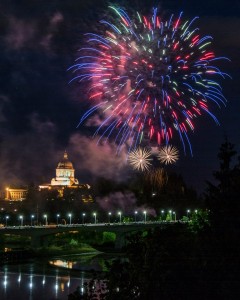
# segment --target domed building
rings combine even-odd
[[[66,151],[64,153],[63,159],[59,162],[57,167],[56,170],[56,177],[51,180],[51,186],[66,186],[79,185],[78,179],[77,181],[74,176],[75,170],[74,170],[72,162],[68,160],[68,155]]]
[[[63,157],[59,162],[56,169],[56,177],[52,179],[50,184],[45,184],[39,185],[39,189],[40,191],[46,189],[53,190],[57,190],[60,198],[64,196],[64,190],[67,189],[73,189],[81,191],[81,197],[83,202],[93,202],[93,198],[90,194],[90,185],[86,184],[80,184],[78,180],[78,179],[75,178],[75,170],[72,163],[68,158],[68,154],[65,150]]]

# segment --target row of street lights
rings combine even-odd
[[[168,214],[171,221],[174,219],[175,223],[177,220],[177,215],[175,211],[171,210],[166,210],[168,211],[162,210],[161,211],[161,218],[163,219],[165,214]],[[43,218],[45,221],[45,225],[48,225],[48,215],[44,213]],[[120,210],[117,214],[119,217],[119,223],[122,223],[122,213]],[[72,225],[72,214],[70,213],[67,215],[69,219],[69,225]],[[23,226],[24,215],[20,215],[19,218],[21,226]],[[147,212],[145,209],[143,212],[144,217],[144,221],[146,224],[147,218]],[[108,223],[111,223],[112,212],[108,212]],[[97,222],[97,213],[95,212],[91,215],[93,215],[95,225]],[[134,211],[134,221],[137,222],[138,211]],[[82,224],[86,223],[85,222],[86,213],[82,213]],[[33,226],[33,222],[35,217],[33,214],[30,216],[31,226]],[[60,214],[57,214],[56,217],[56,222],[58,226],[59,224],[59,222]],[[5,222],[6,226],[8,225],[9,215],[5,216]],[[188,209],[187,211],[186,209],[187,217],[189,219],[191,212],[192,211]],[[194,213],[197,214],[198,212],[198,210],[194,210]]]
[[[44,213],[43,218],[45,221],[45,225],[48,225],[48,217],[46,213],[45,215]],[[24,216],[22,215],[19,216],[20,224],[22,227],[23,225]],[[35,217],[35,215],[31,215],[30,218],[31,226],[33,226],[33,222]],[[69,223],[71,226],[72,222],[72,214],[70,214],[72,213],[68,214],[69,219]],[[7,216],[9,215],[5,216],[5,225],[8,226],[8,224],[9,216]],[[56,217],[57,225],[59,225],[59,220],[60,214],[57,214]],[[84,223],[84,219],[86,214],[84,212],[82,215],[82,223]],[[94,213],[95,219],[95,224],[96,222],[96,213]]]
[[[122,223],[122,212],[118,211],[120,212],[117,213],[119,217],[119,222]],[[95,225],[97,222],[97,214],[95,211],[93,214],[94,220]],[[111,221],[112,214],[110,211],[108,214],[108,223],[112,222]],[[85,220],[86,213],[82,213],[82,224],[84,224]],[[72,222],[72,214],[68,214],[69,219],[69,223],[71,226]],[[146,222],[147,216],[147,212],[145,211],[143,212],[144,216],[144,222]],[[60,214],[57,214],[57,225],[59,224],[59,220]],[[135,211],[135,223],[136,221],[136,216],[138,213],[139,212]],[[45,223],[47,226],[47,215],[44,215],[45,220],[46,218],[46,223]]]
[[[48,215],[44,213],[43,218],[45,221],[45,225],[48,225]],[[72,223],[72,214],[70,213],[68,214],[69,220],[69,225],[73,224]],[[19,216],[20,221],[20,225],[23,226],[23,224],[24,216],[22,215]],[[97,214],[95,211],[93,214],[95,225],[97,222]],[[119,220],[120,223],[122,223],[122,212],[118,212]],[[36,216],[32,215],[30,217],[31,226],[33,226],[33,222],[35,217]],[[84,213],[82,213],[82,224],[86,223],[85,222],[85,218],[86,214]],[[58,226],[59,224],[59,222],[60,214],[57,214],[56,217],[56,222]],[[112,214],[110,211],[108,214],[108,221],[110,224]],[[6,222],[6,227],[8,224],[9,216],[6,216],[5,218]],[[145,211],[143,212],[144,216],[144,220],[146,223],[146,216],[147,212]],[[136,210],[135,212],[135,223],[136,221],[136,216],[138,212]]]

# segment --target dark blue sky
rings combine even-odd
[[[3,185],[9,183],[28,183],[32,180],[36,183],[48,181],[54,176],[54,169],[64,150],[67,149],[73,162],[80,181],[88,181],[91,175],[110,176],[129,176],[128,172],[122,163],[122,157],[115,158],[113,151],[114,146],[97,147],[91,139],[91,131],[87,128],[76,128],[80,117],[85,107],[84,89],[68,83],[72,76],[67,70],[73,63],[83,39],[83,32],[96,31],[99,25],[98,21],[107,14],[108,2],[99,0],[84,1],[70,0],[66,1],[30,0],[2,0],[0,4],[0,44],[1,50],[0,65],[0,179]],[[215,109],[214,113],[219,119],[221,126],[216,126],[214,122],[206,116],[196,121],[196,130],[190,137],[194,156],[182,156],[174,168],[175,172],[182,173],[187,183],[202,192],[206,178],[210,181],[212,172],[218,167],[217,154],[220,145],[226,135],[240,152],[240,101],[239,97],[240,89],[240,64],[239,60],[240,46],[240,1],[220,1],[210,0],[194,1],[166,0],[158,2],[138,0],[110,2],[121,5],[131,13],[137,9],[146,13],[150,12],[152,6],[157,4],[164,14],[184,12],[184,17],[187,19],[199,16],[197,24],[201,31],[202,35],[207,34],[214,36],[212,47],[218,56],[226,56],[231,59],[231,63],[226,63],[221,66],[234,78],[222,82],[223,91],[228,101],[227,107],[220,110]]]

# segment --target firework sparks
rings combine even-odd
[[[152,186],[157,190],[161,189],[166,184],[168,180],[168,176],[166,172],[163,168],[156,168],[158,169],[153,169],[147,172],[146,175],[146,179],[151,185]]]
[[[138,148],[138,149],[131,152],[130,153],[128,157],[129,164],[135,169],[138,170],[144,171],[149,169],[151,165],[151,157],[150,159],[151,153],[152,152],[146,149]]]
[[[161,162],[165,164],[170,164],[174,163],[178,160],[179,156],[179,153],[176,147],[169,145],[162,147],[159,151],[158,158],[160,161]]]
[[[159,15],[157,9],[153,9],[153,15],[149,17],[142,16],[138,13],[131,19],[123,9],[112,6],[110,8],[114,15],[107,20],[99,21],[103,27],[101,34],[91,33],[86,33],[87,45],[79,50],[80,55],[74,65],[70,68],[75,74],[73,79],[81,83],[89,83],[88,97],[92,104],[91,108],[82,116],[79,125],[93,114],[100,113],[103,121],[94,134],[100,136],[99,140],[104,137],[108,139],[111,135],[115,137],[115,142],[119,145],[118,152],[127,143],[130,151],[147,141],[148,145],[158,145],[167,144],[176,134],[182,143],[184,152],[186,152],[185,142],[188,144],[190,152],[192,153],[190,141],[188,135],[194,128],[194,121],[203,114],[207,114],[218,124],[218,120],[211,111],[214,106],[220,107],[226,103],[221,87],[215,78],[230,76],[220,70],[215,64],[219,59],[228,59],[224,57],[216,57],[213,51],[209,48],[212,40],[211,36],[200,36],[197,28],[191,28],[197,17],[190,21],[183,21],[181,12],[177,18],[173,14],[166,21]]]

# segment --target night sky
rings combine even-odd
[[[107,6],[109,2],[101,0],[36,0],[0,0],[0,7],[0,127],[0,181],[2,188],[7,184],[22,184],[50,182],[51,178],[55,176],[55,168],[65,149],[69,152],[70,159],[74,164],[76,175],[80,182],[90,182],[94,176],[125,178],[132,175],[124,163],[123,154],[116,158],[113,143],[98,147],[92,139],[92,131],[86,127],[77,128],[78,121],[88,104],[83,88],[76,84],[68,84],[73,75],[67,71],[77,57],[77,51],[83,44],[83,33],[98,30],[100,20],[108,14]],[[193,151],[193,157],[181,155],[180,159],[172,170],[183,175],[187,184],[193,186],[201,193],[204,189],[206,180],[212,180],[212,172],[218,168],[217,151],[226,136],[235,146],[240,153],[240,96],[240,1],[236,0],[227,1],[207,0],[198,1],[164,0],[156,4],[167,15],[173,12],[176,16],[183,10],[183,19],[191,19],[196,16],[201,17],[194,25],[199,27],[201,35],[210,34],[214,39],[211,47],[218,56],[225,56],[231,59],[231,63],[220,63],[220,67],[233,78],[221,82],[224,94],[228,101],[226,108],[215,108],[214,112],[222,126],[217,126],[211,118],[206,115],[195,121],[195,132],[189,134]],[[157,1],[112,1],[122,6],[130,13],[136,10],[149,13]]]

